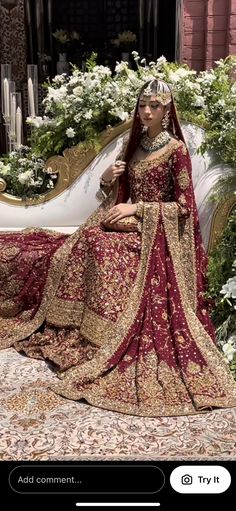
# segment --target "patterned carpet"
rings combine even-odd
[[[0,352],[0,371],[1,377],[0,400],[0,460],[145,460],[235,460],[236,452],[235,409],[218,410],[202,415],[180,417],[144,418],[125,415],[92,407],[84,402],[72,402],[54,394],[47,388],[48,383],[57,379],[44,362],[28,359],[11,349]]]

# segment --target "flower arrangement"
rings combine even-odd
[[[236,274],[228,279],[226,283],[222,287],[219,293],[223,295],[222,303],[227,305],[225,306],[228,310],[228,316],[224,322],[217,330],[218,343],[222,350],[224,354],[226,360],[229,364],[231,369],[236,379],[236,321],[235,317],[236,305]],[[235,259],[232,266],[232,273],[235,273],[236,269],[236,259]]]
[[[44,159],[36,157],[32,152],[30,148],[26,146],[22,146],[17,150],[11,152],[8,157],[0,158],[0,177],[2,186],[6,182],[6,192],[15,196],[19,196],[23,199],[36,197],[41,194],[47,192],[51,189],[53,189],[57,180],[57,175],[49,172],[51,170],[46,168]]]
[[[215,306],[212,314],[212,318],[215,325],[218,344],[226,358],[236,379],[236,316],[235,312],[236,308],[236,261],[235,257],[236,237],[236,207],[230,217],[226,228],[223,233],[221,238],[214,250],[213,250],[209,259],[208,272],[208,295],[214,302]]]
[[[69,46],[75,42],[79,41],[80,37],[78,32],[74,31],[69,32],[65,30],[61,29],[58,29],[53,33],[52,34],[56,41],[58,46],[58,50],[59,52],[63,52],[68,49]]]
[[[235,65],[236,58],[232,57],[218,62],[214,70],[205,71],[197,75],[196,71],[190,70],[188,66],[167,62],[163,56],[147,65],[145,59],[140,60],[139,54],[133,50],[132,54],[137,66],[136,70],[131,70],[126,62],[117,63],[114,77],[108,67],[98,66],[94,61],[87,67],[85,72],[74,66],[70,76],[58,75],[47,86],[47,95],[44,101],[46,120],[41,122],[33,137],[33,150],[39,155],[46,157],[61,153],[65,147],[76,144],[81,141],[96,142],[99,133],[109,125],[113,125],[130,117],[134,108],[138,91],[145,81],[154,78],[160,78],[166,80],[171,86],[178,110],[183,120],[195,123],[207,128],[206,139],[202,150],[213,148],[216,154],[221,160],[234,166],[236,161],[236,121],[234,113],[236,108],[236,98],[235,85],[230,78],[230,72]],[[66,132],[70,127],[73,131]]]
[[[85,72],[74,65],[70,76],[65,74],[55,76],[53,80],[45,85],[48,93],[43,101],[45,115],[30,121],[32,125],[31,136],[32,152],[36,157],[46,159],[52,155],[61,154],[65,148],[81,143],[87,143],[99,150],[99,134],[108,126],[113,126],[131,116],[134,109],[138,92],[145,81],[155,78],[161,78],[168,82],[171,87],[181,119],[208,127],[204,148],[213,148],[218,158],[235,167],[236,157],[236,144],[232,143],[236,136],[236,121],[235,117],[236,101],[235,84],[232,80],[232,71],[235,67],[236,57],[218,61],[215,69],[203,72],[198,75],[186,65],[182,65],[167,62],[163,55],[154,62],[147,64],[145,59],[141,60],[139,54],[133,50],[132,54],[136,65],[136,70],[130,69],[127,62],[117,62],[114,76],[108,67],[96,64],[96,58],[95,54],[88,60]],[[60,31],[60,36],[64,42],[69,37]],[[217,121],[221,116],[221,124]]]
[[[112,45],[113,43],[116,47],[120,47],[122,50],[129,51],[133,49],[134,45],[137,41],[137,37],[136,34],[135,34],[129,30],[118,34],[117,38],[113,40],[112,41]]]

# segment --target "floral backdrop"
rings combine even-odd
[[[96,55],[92,54],[86,65],[86,72],[72,65],[71,75],[66,74],[58,75],[50,82],[45,83],[47,94],[44,100],[44,116],[26,120],[32,125],[30,147],[23,147],[0,159],[0,189],[19,197],[34,197],[53,188],[57,178],[47,166],[46,160],[51,156],[62,153],[65,148],[78,144],[85,144],[95,148],[99,153],[101,132],[129,118],[134,109],[138,92],[143,83],[156,77],[163,79],[170,84],[181,119],[198,124],[206,129],[205,139],[199,151],[213,150],[216,158],[236,169],[236,56],[231,56],[216,62],[216,68],[198,73],[187,66],[168,62],[163,56],[148,64],[134,50],[132,54],[137,69],[130,69],[128,62],[117,62],[114,75],[109,68],[96,64]],[[234,210],[222,238],[209,258],[209,288],[208,295],[214,302],[213,320],[217,329],[218,344],[236,377],[236,320],[235,316],[236,304],[236,210]],[[228,178],[221,182],[216,193],[216,201],[220,198],[225,189],[236,190],[236,171]]]
[[[130,117],[134,109],[138,92],[143,83],[155,77],[165,79],[171,86],[180,117],[184,120],[198,124],[206,128],[206,135],[204,143],[200,149],[202,152],[211,148],[219,159],[235,168],[236,156],[236,83],[235,79],[236,57],[229,57],[216,62],[216,68],[198,73],[187,66],[167,62],[164,56],[148,64],[134,50],[133,54],[136,70],[130,68],[127,62],[117,62],[114,75],[109,68],[96,64],[96,55],[92,54],[86,65],[86,72],[72,65],[71,75],[66,74],[58,75],[50,82],[44,83],[48,93],[43,101],[44,117],[27,118],[32,127],[30,143],[31,147],[28,151],[23,147],[24,157],[30,159],[34,156],[34,165],[22,161],[22,149],[0,160],[0,175],[6,182],[7,192],[20,196],[25,195],[29,197],[42,192],[53,186],[52,179],[43,179],[42,173],[39,180],[39,167],[43,168],[42,160],[46,161],[48,157],[62,153],[64,149],[79,143],[93,146],[99,152],[99,136],[101,132]],[[16,183],[20,175],[20,182],[24,181],[24,190]],[[19,170],[17,175],[17,158],[19,162]],[[24,180],[22,175],[23,171],[27,172]],[[32,172],[28,173],[28,165]]]

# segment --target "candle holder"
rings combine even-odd
[[[12,112],[11,114],[12,106],[11,100],[12,94],[13,93],[15,93],[15,82],[11,80],[9,82],[9,99],[10,97],[9,104],[9,114],[10,114],[8,118],[5,118],[5,122],[6,136],[8,140],[7,145],[10,153],[14,148],[14,144],[12,139],[11,128],[11,120]]]
[[[23,136],[22,113],[22,100],[20,92],[11,92],[11,107],[10,111],[11,113],[10,122],[9,137],[9,141],[11,149],[19,149],[22,145]]]
[[[8,124],[10,119],[10,90],[9,83],[11,80],[12,68],[11,64],[1,64],[1,87],[2,109],[2,113],[4,120],[5,123]]]
[[[36,65],[31,64],[27,65],[27,73],[28,95],[28,115],[33,118],[37,116],[38,114],[38,69],[37,65]]]

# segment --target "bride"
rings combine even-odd
[[[153,80],[144,85],[138,97],[129,140],[119,160],[105,170],[101,178],[102,204],[75,233],[70,236],[40,229],[26,229],[21,233],[0,233],[0,348],[12,346],[29,356],[48,360],[61,378],[52,390],[72,400],[86,399],[92,405],[130,414],[145,416],[165,416],[194,414],[217,407],[231,407],[236,405],[236,385],[224,360],[214,342],[214,330],[210,320],[204,293],[206,284],[206,257],[202,243],[191,178],[191,163],[177,117],[172,95],[168,85],[160,80]]]

